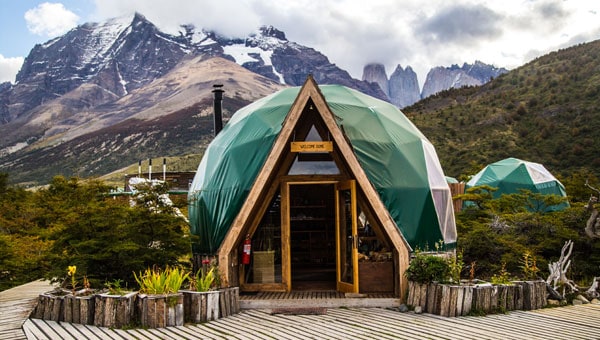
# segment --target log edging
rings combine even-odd
[[[414,282],[409,282],[407,304],[414,307],[419,306],[425,312],[448,317],[463,316],[473,314],[486,314],[516,310],[531,310],[543,308],[547,305],[546,285],[543,280],[537,281],[515,281],[508,285],[493,285],[488,283],[469,285],[459,285],[432,283],[421,284]]]
[[[135,292],[129,292],[123,295],[113,295],[105,293],[97,293],[85,296],[72,295],[71,291],[65,290],[60,292],[54,291],[39,294],[36,306],[30,314],[30,318],[61,322],[66,322],[112,328],[130,327],[136,323],[149,328],[157,328],[169,326],[181,326],[186,322],[199,323],[229,316],[239,313],[240,309],[239,294],[239,287],[229,287],[206,293],[204,297],[193,298],[189,295],[196,292],[182,290],[176,294],[172,294],[165,299],[165,295],[146,295]],[[174,300],[176,300],[175,306],[172,306]]]

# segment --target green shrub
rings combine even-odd
[[[448,282],[451,276],[451,267],[449,261],[439,256],[429,254],[417,253],[415,258],[410,263],[408,268],[405,273],[406,276],[409,281],[413,281],[419,283],[444,282]]]
[[[204,268],[199,269],[192,280],[192,288],[196,291],[200,292],[204,292],[209,291],[212,287],[215,280],[215,267],[211,267],[210,269],[205,272]]]
[[[180,288],[184,281],[189,277],[189,273],[185,272],[185,271],[175,267],[174,268],[168,267],[164,270],[154,269],[146,269],[145,273],[140,273],[139,276],[134,273],[135,278],[140,288],[140,293],[149,294],[169,294],[176,293]]]

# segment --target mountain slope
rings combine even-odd
[[[198,153],[204,149],[213,136],[212,99],[212,84],[222,84],[225,91],[223,103],[224,116],[228,117],[234,112],[253,101],[276,91],[284,86],[247,70],[232,62],[221,58],[209,58],[197,57],[183,61],[164,76],[112,103],[102,105],[86,111],[81,111],[67,119],[81,122],[70,129],[49,128],[46,135],[22,149],[4,156],[0,168],[10,169],[11,181],[32,184],[44,183],[55,174],[89,177],[99,176],[141,159]],[[61,122],[50,119],[43,124],[61,127]],[[39,108],[55,107],[53,102]]]
[[[515,157],[544,164],[550,171],[561,174],[585,167],[599,175],[600,163],[597,142],[600,138],[600,107],[598,100],[600,93],[600,41],[594,41],[548,54],[512,71],[499,76],[483,86],[443,91],[403,110],[434,144],[446,173],[452,176],[467,174],[473,170],[473,162],[483,165],[508,157]]]

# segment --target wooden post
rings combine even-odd
[[[219,291],[220,296],[219,299],[220,308],[219,309],[219,313],[220,317],[226,317],[235,314],[239,313],[239,287],[230,287],[228,288],[221,288]]]
[[[94,317],[93,324],[99,327],[120,328],[132,324],[135,309],[134,304],[137,294],[137,292],[129,292],[129,293],[122,295],[99,294],[95,295],[94,312]]]
[[[407,291],[408,295],[407,297],[406,304],[410,306],[414,306],[413,299],[414,301],[414,290],[415,282],[411,281],[408,282],[408,287]]]
[[[506,285],[498,285],[496,286],[497,290],[497,308],[501,310],[502,311],[508,311],[507,306],[508,286]]]
[[[72,293],[70,291],[64,290],[60,290],[58,291],[52,291],[44,293],[39,295],[37,304],[31,315],[32,318],[55,321],[57,322],[64,321],[64,301],[65,297]]]
[[[464,293],[463,304],[461,316],[467,315],[471,312],[473,299],[473,293],[474,291],[473,286],[465,286]]]
[[[457,294],[456,299],[455,316],[461,316],[463,312],[463,304],[466,287],[467,286],[456,286]]]
[[[537,305],[537,309],[542,308],[546,306],[547,304],[547,293],[546,284],[547,283],[542,280],[538,280],[540,281],[536,281],[536,287]]]
[[[449,286],[449,295],[448,312],[448,316],[451,317],[455,317],[456,315],[457,304],[458,292],[458,286]]]
[[[440,314],[438,315],[445,316],[447,316],[446,317],[450,315],[450,297],[451,295],[450,290],[450,286],[446,285],[441,285],[442,291],[442,296],[440,306]]]
[[[427,293],[426,312],[433,314],[437,314],[435,312],[437,304],[436,292],[437,288],[437,284],[435,283],[429,283],[428,286]]]
[[[182,290],[184,301],[184,318],[185,322],[199,323],[207,321],[216,320],[219,318],[219,309],[220,291],[214,291],[202,292]]]
[[[83,324],[87,324],[89,325],[93,324],[94,319],[95,305],[95,295],[79,296],[67,295],[64,300],[64,316],[63,320],[66,322]]]
[[[429,284],[422,284],[418,286],[420,286],[419,299],[418,305],[422,307],[423,311],[424,310],[426,309],[427,301],[427,292]]]
[[[152,328],[161,328],[171,326],[183,326],[184,321],[183,293],[175,293],[175,294],[161,295],[151,295],[139,294],[137,301],[137,309],[141,326]]]
[[[498,297],[498,292],[499,294],[498,287],[496,286],[492,286],[490,289],[490,300],[489,311],[492,312],[496,312],[498,308],[498,302],[499,304]]]
[[[514,304],[514,309],[517,310],[523,310],[524,300],[523,286],[517,283],[518,282],[513,282],[515,283],[514,297],[515,295]]]
[[[507,285],[506,287],[505,285],[506,291],[506,310],[509,311],[515,310],[515,304],[516,286],[514,285]]]

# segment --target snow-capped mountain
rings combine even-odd
[[[4,122],[11,121],[47,101],[59,97],[85,83],[95,84],[117,96],[121,97],[163,75],[185,58],[197,56],[220,56],[234,61],[247,69],[283,84],[294,86],[302,84],[309,73],[321,84],[335,83],[348,86],[383,99],[384,95],[377,86],[354,79],[345,71],[330,63],[327,57],[315,50],[287,40],[284,33],[272,27],[261,27],[257,33],[243,39],[224,38],[215,33],[196,29],[192,26],[183,26],[178,37],[164,33],[140,14],[129,17],[113,19],[103,23],[89,23],[79,26],[62,36],[34,47],[24,63],[16,78],[16,85],[0,93],[0,116]]]
[[[284,33],[271,26],[264,26],[246,38],[231,38],[185,24],[177,35],[163,33],[140,13],[99,23],[86,23],[75,28],[64,35],[33,47],[16,78],[16,84],[0,83],[0,169],[19,177],[18,181],[46,182],[53,174],[89,176],[105,173],[147,157],[175,155],[198,152],[211,138],[212,122],[208,119],[212,106],[211,88],[214,83],[225,84],[226,98],[223,105],[226,117],[244,105],[284,87],[301,85],[310,73],[319,84],[341,84],[387,101],[391,92],[407,91],[406,87],[414,86],[413,82],[391,81],[386,93],[377,83],[355,79],[331,62],[319,51],[287,40]],[[405,72],[396,72],[400,78],[414,73],[408,66]],[[406,102],[392,100],[399,106]]]
[[[433,68],[428,72],[420,98],[424,98],[450,88],[459,88],[465,86],[475,86],[484,84],[504,73],[509,72],[504,68],[499,68],[477,61],[473,64],[464,63],[462,67],[455,65],[448,67],[437,67]]]
[[[315,50],[287,40],[284,33],[272,27],[263,27],[247,38],[233,39],[189,26],[182,26],[179,35],[165,34],[139,13],[129,17],[113,19],[102,23],[88,23],[77,27],[60,37],[35,46],[25,60],[14,84],[0,83],[0,168],[31,178],[31,174],[50,173],[41,168],[51,166],[55,173],[93,175],[119,167],[125,162],[136,162],[132,157],[162,155],[166,152],[193,153],[192,146],[211,137],[210,128],[199,126],[198,119],[203,122],[212,108],[210,89],[215,82],[226,84],[228,96],[224,104],[225,114],[230,114],[238,108],[288,85],[301,85],[310,73],[321,84],[335,83],[345,85],[380,98],[386,98],[377,85],[354,79],[345,71],[330,63],[326,56]],[[182,121],[198,129],[195,134],[182,133],[190,129],[182,126]],[[157,139],[156,136],[167,136],[180,135],[178,140]],[[163,148],[161,144],[176,143],[179,147]],[[179,131],[167,132],[173,125],[179,126]],[[136,147],[123,153],[126,145]],[[175,123],[173,114],[179,117]],[[110,154],[116,151],[120,157]]]

